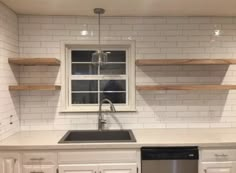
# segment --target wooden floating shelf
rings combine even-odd
[[[236,85],[139,85],[135,87],[137,88],[136,89],[140,91],[144,90],[148,91],[161,90],[236,90]]]
[[[57,85],[11,85],[10,87],[9,85],[9,90],[14,91],[25,91],[36,90],[45,91],[43,90],[48,91],[46,90],[51,91],[60,90],[61,88],[61,86]]]
[[[138,59],[140,60],[136,60],[136,65],[139,66],[146,66],[163,65],[225,65],[236,64],[236,59]]]
[[[59,66],[60,64],[60,60],[59,60],[55,58],[9,58],[8,61],[10,64],[21,65],[29,66],[36,65],[44,65],[55,66]]]

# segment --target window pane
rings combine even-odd
[[[112,51],[106,50],[103,52],[107,52],[108,54],[108,62],[126,62],[126,51]]]
[[[100,73],[103,74],[111,75],[116,74],[126,74],[126,65],[124,64],[105,64],[101,66],[100,69]]]
[[[98,81],[96,80],[72,80],[72,91],[98,91]]]
[[[71,55],[72,59],[72,62],[91,62],[92,60],[92,54],[96,51],[86,50],[78,50],[76,51],[72,51],[72,57]]]
[[[126,81],[124,80],[101,80],[100,85],[100,89],[102,92],[111,91],[126,91]]]
[[[112,103],[121,103],[125,104],[126,102],[126,93],[101,93],[101,99],[105,99],[106,98],[112,101]]]
[[[72,64],[72,75],[94,75],[98,74],[98,65],[92,64]]]
[[[96,93],[72,93],[72,104],[94,104],[98,103],[98,94]]]

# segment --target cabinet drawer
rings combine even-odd
[[[233,170],[235,170],[234,165],[235,163],[231,161],[227,161],[223,162],[224,161],[220,162],[202,162],[201,165],[200,169],[200,173],[232,173],[236,172]]]
[[[34,165],[23,165],[23,173],[54,173],[56,172],[56,168],[55,166],[47,165],[36,166]]]
[[[24,166],[25,165],[49,165],[56,164],[57,162],[57,155],[56,153],[46,152],[32,152],[28,153],[23,153],[23,158],[22,158]]]
[[[68,152],[59,152],[58,155],[58,162],[61,164],[70,164],[77,163],[81,164],[88,163],[114,163],[125,162],[123,163],[132,162],[137,162],[137,158],[138,158],[136,150],[88,150],[90,151],[86,151]]]
[[[218,149],[212,149],[214,150],[208,149],[210,150],[202,150],[201,153],[201,160],[204,161],[236,161],[236,149],[222,149],[216,150]]]

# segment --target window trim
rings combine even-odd
[[[69,105],[69,86],[71,63],[70,65],[71,57],[68,58],[68,55],[71,56],[70,51],[72,49],[77,49],[79,50],[84,49],[91,50],[91,47],[97,47],[97,44],[94,44],[94,42],[87,41],[74,41],[72,42],[62,42],[61,45],[61,52],[62,59],[61,57],[62,62],[61,62],[62,81],[61,108],[60,112],[98,112],[98,106],[88,106],[84,105],[80,107],[78,106],[73,106]],[[127,86],[128,104],[124,105],[120,105],[116,104],[116,109],[119,113],[120,112],[126,111],[124,112],[136,111],[135,100],[136,102],[135,93],[136,92],[135,85],[135,42],[133,41],[115,41],[117,42],[110,41],[106,41],[102,43],[102,47],[103,46],[110,49],[126,49],[128,54],[128,57],[126,61],[127,65],[126,67],[127,73]],[[104,109],[108,109],[109,107],[104,105]],[[122,79],[117,76],[116,75],[117,79]],[[66,65],[70,64],[68,67]]]

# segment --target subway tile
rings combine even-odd
[[[234,58],[235,53],[234,49],[235,33],[234,29],[233,18],[203,17],[104,17],[102,20],[102,38],[105,40],[134,40],[136,43],[136,58],[154,58],[161,59],[166,58],[170,59],[187,58]],[[235,121],[236,101],[234,92],[227,93],[223,92],[185,91],[156,91],[154,92],[137,92],[137,113],[121,114],[116,116],[120,118],[123,127],[136,128],[206,128],[219,127],[223,128],[235,125],[229,121]],[[34,16],[23,16],[19,18],[20,26],[20,54],[35,57],[42,55],[48,57],[54,55],[60,58],[60,49],[61,41],[89,40],[93,41],[97,40],[97,18],[93,17],[58,17],[46,16],[42,17]],[[21,130],[53,129],[51,130],[66,129],[92,129],[96,128],[96,114],[66,115],[62,113],[59,115],[58,111],[60,106],[59,99],[59,95],[52,92],[25,92],[20,97],[24,113],[22,116],[21,125]],[[234,77],[236,73],[235,67],[209,66],[200,67],[198,66],[167,66],[155,67],[136,67],[136,84],[177,84],[216,83],[230,83],[235,82]],[[57,73],[58,69],[38,68],[21,68],[21,83],[35,82],[48,83],[54,83],[59,81]],[[80,36],[80,30],[87,29],[92,33],[87,37]],[[222,29],[222,34],[219,38],[214,36],[214,28]],[[109,128],[120,128],[110,117]],[[5,44],[10,50],[15,46]],[[220,117],[224,117],[221,122],[216,122]],[[16,31],[10,31],[9,35]],[[43,110],[44,113],[38,113]]]
[[[72,16],[66,16],[68,17],[62,16],[64,17],[60,16],[54,16],[53,19],[52,23],[57,24],[75,24],[77,22],[77,18]]]
[[[128,31],[133,29],[133,26],[131,25],[112,25],[110,26],[111,30],[118,31],[116,30],[121,31]]]
[[[4,139],[14,134],[20,130],[19,121],[20,114],[19,113],[19,109],[20,105],[19,100],[19,92],[10,92],[8,89],[8,85],[14,85],[18,83],[19,77],[19,68],[10,68],[8,62],[8,58],[18,57],[18,50],[19,52],[18,43],[18,33],[22,33],[22,29],[18,29],[18,16],[12,11],[2,4],[0,4],[0,62],[0,69],[1,73],[0,78],[1,82],[0,95],[1,95],[0,102],[0,108],[1,106],[0,113],[1,113],[0,118],[0,140]],[[28,22],[28,17],[22,17],[21,15],[19,21],[26,23]],[[12,120],[13,124],[8,123]],[[24,45],[29,47],[29,44]],[[14,117],[10,117],[11,114]]]
[[[29,23],[37,23],[44,24],[48,24],[52,23],[53,19],[53,17],[49,16],[29,16]]]

